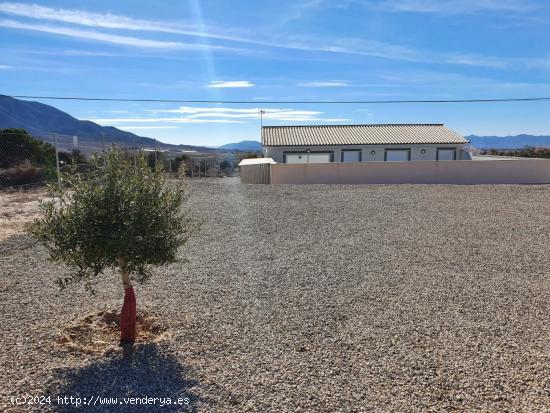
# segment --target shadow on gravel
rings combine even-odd
[[[124,356],[119,354],[108,359],[95,362],[82,368],[60,371],[54,379],[58,384],[47,393],[51,395],[53,411],[61,413],[78,412],[161,412],[165,413],[180,412],[195,412],[199,399],[189,391],[198,383],[185,378],[186,369],[172,356],[163,351],[155,344],[136,345],[131,354]],[[156,398],[156,404],[144,403],[146,398]],[[58,397],[63,398],[67,396],[67,403],[57,403]],[[74,404],[79,397],[80,407]],[[131,404],[130,398],[140,399],[135,401]],[[71,395],[74,402],[70,404]],[[169,405],[168,398],[172,401]],[[106,400],[110,399],[106,405]]]

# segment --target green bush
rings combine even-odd
[[[0,188],[23,186],[35,186],[42,185],[47,178],[44,169],[31,164],[29,161],[25,161],[12,167],[0,172]]]
[[[89,173],[63,176],[64,186],[71,187],[71,191],[57,192],[57,201],[48,201],[41,204],[42,217],[36,221],[30,232],[48,248],[52,260],[64,262],[77,271],[71,276],[58,280],[61,287],[76,281],[84,281],[87,289],[93,291],[92,280],[106,269],[118,267],[122,272],[126,272],[141,284],[151,276],[149,268],[154,265],[161,265],[175,261],[177,249],[185,244],[191,232],[192,226],[182,207],[185,197],[185,186],[182,179],[175,185],[168,185],[160,168],[150,169],[143,155],[138,156],[136,164],[123,158],[118,150],[112,150],[103,157],[95,157],[92,161],[95,166]]]
[[[550,159],[550,148],[526,146],[521,149],[514,149],[510,150],[502,149],[491,149],[488,151],[482,151],[481,154],[486,154],[502,156],[522,157],[533,158],[543,158]]]
[[[0,160],[0,168],[5,169],[24,163],[26,161],[30,162],[32,165],[42,167],[50,167],[55,166],[55,148],[51,145],[35,139],[23,129],[15,129],[13,128],[0,130],[0,149],[1,153]]]

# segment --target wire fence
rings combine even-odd
[[[232,154],[202,153],[194,151],[179,150],[157,141],[152,144],[144,145],[134,140],[127,143],[105,137],[93,138],[56,134],[41,136],[32,136],[21,130],[0,130],[0,189],[12,188],[21,189],[44,186],[48,183],[60,182],[63,174],[70,171],[83,172],[95,166],[93,157],[101,157],[110,150],[115,148],[125,154],[126,159],[135,162],[137,158],[143,156],[152,169],[160,165],[169,178],[174,178],[182,166],[189,178],[217,177],[231,175],[237,162]]]

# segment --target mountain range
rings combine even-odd
[[[469,140],[472,146],[482,149],[519,149],[526,146],[541,147],[550,147],[550,136],[538,136],[523,134],[519,135],[501,137],[497,136],[482,136],[472,135],[464,137]]]
[[[520,135],[499,137],[501,136],[480,136],[474,135],[466,136],[465,138],[470,141],[471,145],[479,149],[520,149],[526,146],[541,147],[550,147],[550,136],[539,136],[523,134]],[[261,143],[257,141],[242,141],[240,142],[227,144],[219,147],[221,149],[225,149],[245,151],[260,151],[262,148]]]
[[[136,146],[146,148],[154,148],[177,151],[188,150],[195,150],[199,152],[213,152],[217,149],[207,147],[187,145],[174,145],[161,142],[152,138],[144,137],[109,126],[102,126],[90,121],[77,119],[55,107],[38,102],[21,100],[0,94],[0,129],[11,128],[22,128],[37,138],[50,143],[54,140],[53,134],[57,134],[58,143],[61,150],[72,150],[73,136],[78,136],[79,148],[84,152],[91,152],[99,150],[106,145],[115,144],[123,146]]]
[[[98,150],[112,143],[124,146],[137,146],[147,148],[156,148],[178,152],[185,150],[204,152],[261,151],[261,146],[260,142],[248,140],[223,145],[217,148],[187,145],[174,145],[161,142],[152,138],[144,137],[109,126],[102,126],[90,121],[77,119],[66,113],[52,106],[37,102],[16,99],[9,96],[0,95],[0,129],[9,128],[20,128],[25,129],[34,136],[48,142],[53,142],[53,134],[58,134],[58,144],[62,150],[72,149],[72,136],[78,136],[80,149],[87,153]],[[497,136],[483,136],[471,135],[466,137],[474,147],[481,149],[515,149],[527,146],[550,147],[550,136],[537,136],[522,134],[523,135],[501,137]]]
[[[226,144],[218,147],[218,149],[245,151],[262,151],[262,144],[258,141],[245,140],[239,142]]]

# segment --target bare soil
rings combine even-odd
[[[39,209],[39,201],[47,197],[47,191],[44,189],[27,189],[29,190],[0,191],[0,241],[5,240],[14,235],[21,234],[25,232],[25,226],[38,217]]]

